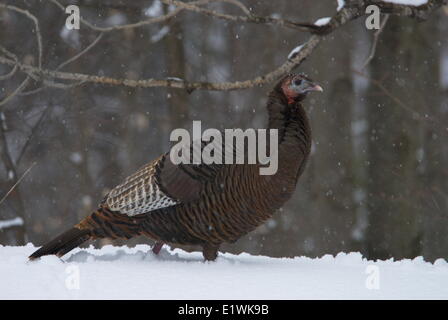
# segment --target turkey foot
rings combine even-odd
[[[156,255],[158,255],[160,251],[164,244],[163,242],[156,242],[152,249],[152,252]]]
[[[203,256],[206,262],[207,261],[213,261],[217,258],[218,254],[219,245],[207,244],[206,243],[203,247]]]

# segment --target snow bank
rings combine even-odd
[[[301,257],[290,259],[269,258],[261,256],[220,254],[216,262],[203,262],[201,253],[188,253],[178,249],[171,251],[163,248],[159,256],[153,255],[149,246],[141,245],[134,248],[106,246],[101,249],[76,249],[62,260],[53,256],[44,257],[38,261],[28,262],[26,257],[36,249],[32,244],[24,247],[0,247],[0,299],[191,299],[379,299],[412,299],[416,298],[431,299],[448,299],[448,264],[442,259],[433,264],[425,262],[420,257],[413,260],[371,262],[364,259],[359,253],[339,254],[335,257],[329,255],[316,259]]]

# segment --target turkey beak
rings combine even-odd
[[[312,91],[323,92],[323,88],[319,85],[312,82],[309,82],[307,87],[306,91]]]

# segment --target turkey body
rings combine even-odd
[[[63,255],[86,240],[102,238],[121,238],[128,239],[135,236],[144,235],[159,243],[158,251],[163,243],[197,245],[202,245],[205,260],[215,260],[220,244],[234,242],[260,225],[272,216],[293,194],[299,177],[303,171],[310,152],[311,142],[311,132],[307,116],[300,100],[291,100],[283,93],[280,82],[269,95],[267,106],[269,117],[268,129],[278,129],[278,171],[272,175],[260,175],[260,164],[200,164],[196,165],[172,164],[168,152],[146,165],[109,192],[96,211],[69,230],[47,244],[29,257],[33,259],[48,254]]]

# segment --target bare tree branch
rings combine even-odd
[[[42,38],[40,30],[39,23],[38,19],[32,14],[28,11],[11,5],[0,4],[0,8],[5,8],[3,9],[11,10],[26,16],[28,18],[34,23],[35,27],[35,31],[38,51],[38,69],[42,68],[42,51],[43,53],[42,44]],[[21,92],[21,91],[25,89],[28,84],[30,79],[30,75],[28,75],[14,91],[8,96],[3,99],[0,103],[0,107],[4,105]],[[11,53],[10,53],[3,47],[1,51],[5,53],[10,56],[18,63],[17,57]],[[15,74],[15,65],[11,73]]]
[[[191,92],[197,89],[225,91],[248,88],[265,84],[270,82],[282,75],[290,71],[301,63],[311,53],[321,40],[321,36],[313,35],[306,43],[300,52],[286,61],[283,65],[265,75],[257,77],[251,80],[231,82],[221,82],[217,83],[207,82],[188,82],[184,80],[174,78],[160,79],[154,79],[136,80],[115,78],[77,73],[62,72],[45,69],[41,69],[27,64],[17,63],[19,70],[31,76],[42,76],[55,79],[79,81],[112,85],[121,85],[129,87],[140,87],[144,88],[155,87],[167,87],[185,89]],[[9,65],[15,65],[15,61],[0,56],[0,62]],[[55,84],[47,83],[48,86],[59,87]]]
[[[306,23],[302,23],[294,22],[289,20],[270,17],[265,17],[253,15],[247,8],[244,11],[247,16],[238,16],[227,14],[220,13],[216,11],[203,8],[197,6],[193,4],[175,0],[160,0],[167,4],[173,5],[208,16],[225,20],[237,22],[251,23],[262,24],[274,24],[303,31],[312,32],[317,31],[321,28],[312,24]],[[227,2],[238,4],[239,7],[243,6],[239,1],[235,0],[231,1],[222,1]]]
[[[300,65],[314,50],[321,41],[329,34],[348,22],[365,15],[365,8],[371,4],[377,4],[383,13],[414,18],[421,20],[425,19],[435,10],[445,4],[448,0],[430,0],[424,5],[419,6],[399,5],[392,3],[386,3],[379,0],[346,0],[345,6],[333,16],[328,24],[313,30],[313,34],[300,50],[292,55],[279,67],[268,73],[249,80],[229,82],[190,82],[185,80],[173,78],[159,79],[147,79],[137,80],[107,77],[88,74],[63,72],[41,68],[19,62],[7,57],[0,56],[0,63],[12,66],[16,66],[23,72],[34,79],[39,78],[51,87],[61,87],[61,84],[54,82],[54,79],[104,84],[146,88],[151,87],[166,87],[184,89],[191,92],[197,89],[225,91],[249,88],[266,84],[289,72]],[[166,20],[170,18],[182,10],[189,10],[209,15],[223,17],[222,14],[209,10],[202,10],[198,5],[210,3],[214,0],[193,1],[186,3],[173,0],[162,0],[166,3],[178,5],[176,9],[166,15],[132,24],[102,28],[94,26],[83,20],[85,24],[95,30],[103,32],[126,28],[130,28]],[[56,0],[48,0],[58,5],[61,9],[65,8]],[[238,18],[232,18],[236,21],[254,22]],[[261,21],[257,23],[274,23],[267,21]],[[237,0],[226,1],[236,4]]]
[[[81,17],[80,22],[87,27],[93,30],[100,32],[108,32],[118,30],[137,28],[140,27],[163,22],[167,21],[185,9],[186,8],[179,7],[164,15],[156,17],[151,18],[134,23],[107,27],[102,27],[96,26]],[[197,0],[190,3],[196,6],[197,5],[203,5],[211,2],[222,1],[222,0]],[[55,0],[47,0],[54,4],[58,7],[65,13],[65,7],[59,1]],[[224,0],[229,2],[228,0]]]
[[[163,3],[176,6],[174,10],[164,15],[129,24],[106,27],[99,27],[94,25],[82,18],[80,20],[81,23],[93,30],[101,32],[108,32],[116,30],[136,28],[148,25],[167,21],[175,16],[185,10],[191,11],[221,19],[239,22],[263,24],[273,24],[309,32],[317,30],[321,28],[312,24],[294,22],[289,20],[270,17],[265,17],[253,15],[247,7],[238,0],[201,0],[186,2],[170,0],[162,0]],[[244,12],[245,16],[236,16],[227,14],[223,14],[213,10],[206,9],[199,7],[204,5],[217,2],[224,3],[228,3],[238,7]],[[65,12],[65,7],[57,0],[47,0],[53,3]]]
[[[34,23],[35,27],[35,31],[38,49],[38,67],[41,68],[42,66],[42,38],[40,30],[39,23],[38,19],[32,14],[28,11],[17,7],[15,6],[3,4],[0,3],[0,8],[11,10],[24,15],[28,18]]]
[[[40,87],[26,92],[21,92],[20,95],[23,96],[34,94],[41,91],[46,88],[48,87],[52,87],[56,88],[65,89],[77,86],[82,84],[85,81],[81,81],[71,84],[62,84],[51,81],[45,80],[43,84],[47,86]],[[55,70],[59,70],[65,66],[73,62],[78,59],[86,53],[96,45],[103,36],[103,33],[100,33],[98,37],[89,45],[84,49],[78,53],[74,56],[60,64]]]

